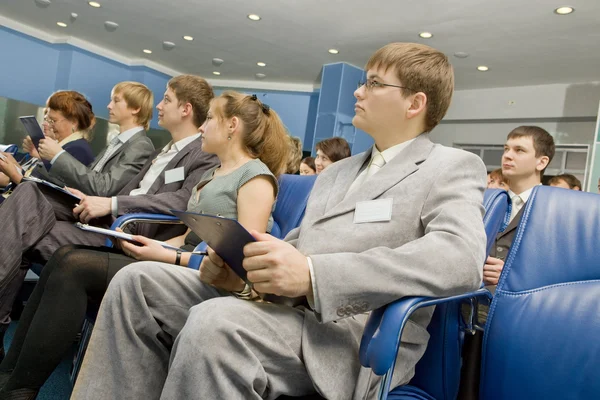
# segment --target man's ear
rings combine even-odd
[[[182,117],[186,117],[192,114],[193,112],[193,108],[191,104],[192,103],[185,103],[182,107]]]
[[[407,119],[413,118],[423,113],[426,108],[427,104],[427,98],[426,94],[422,92],[419,92],[412,96],[412,102],[407,110],[406,115]]]
[[[536,168],[537,171],[541,171],[545,169],[548,165],[549,163],[549,157],[547,156],[543,156],[539,158],[537,163]]]
[[[137,108],[135,109],[129,109],[131,110],[131,114],[134,115],[140,114],[139,113],[141,109],[142,108]]]

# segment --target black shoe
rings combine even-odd
[[[34,389],[24,388],[8,391],[0,390],[0,400],[35,400],[39,391]]]

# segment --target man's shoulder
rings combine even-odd
[[[431,165],[435,168],[450,167],[455,168],[460,167],[479,168],[485,170],[485,165],[480,157],[467,151],[460,149],[446,146],[439,144],[434,144],[431,152],[427,158],[427,164]]]

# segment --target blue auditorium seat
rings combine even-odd
[[[359,354],[362,366],[371,367],[376,375],[385,375],[380,388],[379,399],[396,399],[445,400],[456,399],[460,380],[461,353],[464,334],[460,308],[463,301],[476,297],[491,299],[491,294],[485,289],[481,289],[475,294],[463,295],[440,299],[421,297],[404,298],[372,312],[364,331]],[[403,328],[412,313],[419,308],[436,305],[436,309],[428,329],[430,336],[426,352],[416,366],[415,375],[409,384],[395,388],[390,392],[391,377],[394,366]],[[484,225],[487,237],[486,253],[489,252],[494,243],[497,233],[506,227],[510,202],[506,191],[497,189],[487,189],[484,195]]]

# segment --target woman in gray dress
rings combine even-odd
[[[190,251],[202,240],[188,230],[184,235],[170,239],[168,243],[182,248],[185,252],[169,250],[142,236],[133,237],[141,246],[123,241],[119,243],[121,249],[103,249],[80,246],[67,246],[60,248],[46,264],[39,281],[22,315],[10,348],[0,366],[0,399],[34,399],[37,393],[75,339],[85,317],[88,301],[99,304],[110,281],[116,272],[137,260],[160,261],[185,267],[190,259]],[[234,92],[226,92],[212,101],[205,124],[200,128],[203,138],[202,151],[218,155],[220,165],[206,172],[194,189],[188,204],[189,211],[237,219],[248,231],[269,232],[273,223],[272,216],[278,189],[276,177],[285,170],[288,158],[288,139],[286,130],[278,115],[254,96],[249,96]]]

